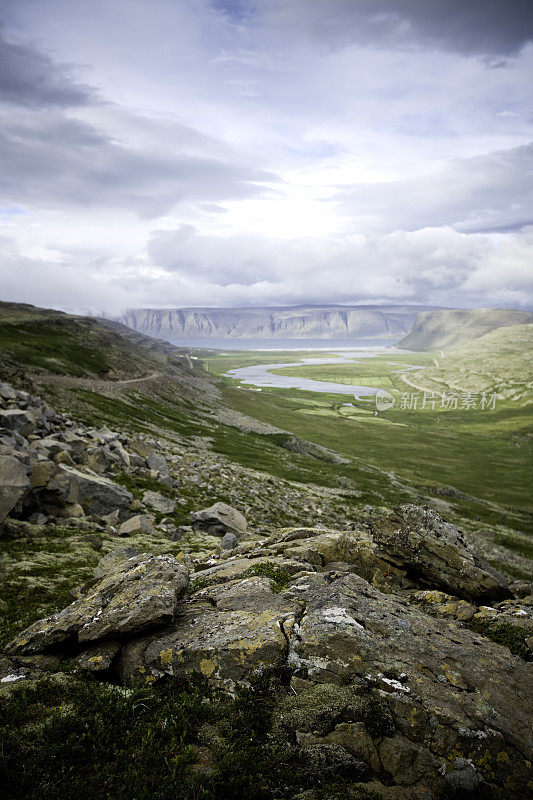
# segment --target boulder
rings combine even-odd
[[[61,436],[62,442],[69,446],[66,449],[70,452],[74,460],[78,462],[83,458],[87,447],[87,440],[80,436],[70,431],[65,431]]]
[[[178,679],[191,672],[202,674],[217,684],[231,689],[237,684],[245,684],[254,672],[281,667],[285,661],[288,647],[284,623],[289,630],[294,621],[296,603],[288,602],[270,589],[268,578],[248,578],[219,589],[203,590],[192,597],[190,607],[184,606],[173,624],[158,636],[148,636],[125,645],[119,664],[119,671],[123,681],[127,684],[143,677],[149,681],[167,674]]]
[[[103,444],[111,442],[120,439],[120,434],[116,432],[112,432],[105,425],[99,429],[92,429],[88,432],[90,437]]]
[[[64,451],[70,451],[70,445],[52,436],[40,439],[35,442],[35,447],[41,450],[46,450],[49,456],[54,456]]]
[[[198,571],[191,579],[192,581],[199,580],[205,585],[221,583],[255,573],[275,576],[281,574],[289,577],[305,570],[304,565],[298,561],[270,556],[259,556],[254,558],[236,557],[218,562],[213,560],[196,564]]]
[[[15,506],[26,494],[30,488],[30,481],[28,477],[28,468],[12,455],[0,455],[0,526]]]
[[[358,575],[326,573],[301,577],[283,594],[286,599],[301,597],[305,600],[305,610],[289,634],[288,664],[293,670],[292,686],[297,696],[281,699],[274,715],[274,732],[286,743],[296,740],[304,750],[317,744],[337,744],[367,763],[377,777],[383,769],[396,785],[434,793],[427,796],[446,796],[446,786],[464,787],[484,783],[500,786],[499,793],[487,793],[486,797],[523,797],[533,746],[528,731],[530,724],[528,709],[532,666],[511,655],[507,649],[445,620],[437,620],[373,588]],[[466,759],[472,769],[463,773],[464,764],[455,762],[457,758]]]
[[[87,514],[104,515],[117,508],[124,512],[128,509],[133,499],[132,495],[123,487],[102,476],[85,473],[73,467],[66,465],[60,465],[58,473],[48,485],[48,489],[56,492],[65,503],[80,503]]]
[[[108,641],[99,643],[81,653],[74,662],[78,668],[95,673],[107,671],[111,669],[113,661],[120,650],[120,643],[113,641]]]
[[[165,457],[158,453],[152,452],[148,455],[146,461],[149,469],[155,471],[163,482],[171,481],[171,477],[168,465]]]
[[[456,596],[471,599],[504,599],[511,596],[507,579],[469,549],[458,528],[442,519],[438,513],[429,507],[408,504],[400,506],[384,521],[374,523],[371,528],[372,538],[377,548],[376,552],[381,558],[395,566],[407,570],[409,574],[425,582],[429,586],[441,588]]]
[[[381,796],[397,799],[475,796],[514,800],[526,797],[530,763],[533,758],[529,714],[532,665],[484,635],[465,627],[480,617],[484,620],[522,620],[530,605],[516,600],[482,608],[439,590],[393,588],[396,594],[382,592],[354,571],[359,568],[358,548],[381,563],[370,531],[331,531],[319,529],[288,529],[241,556],[201,562],[186,594],[188,557],[141,555],[132,548],[120,548],[101,559],[94,577],[76,591],[77,601],[59,613],[30,627],[7,647],[14,663],[22,663],[21,656],[53,652],[76,658],[82,668],[117,674],[124,684],[151,683],[160,679],[181,681],[193,672],[204,676],[215,686],[234,692],[263,673],[277,673],[284,679],[275,699],[268,741],[289,751],[296,765],[312,776],[342,775],[366,781],[365,787]],[[322,559],[316,568],[302,559],[269,552],[282,544],[289,552],[307,546]],[[446,548],[446,566],[452,563],[451,551]],[[522,622],[524,637],[530,629]]]
[[[99,447],[93,447],[86,450],[83,456],[83,465],[97,473],[101,473],[106,471],[110,465],[110,463],[106,457],[103,448]]]
[[[245,518],[240,512],[228,505],[222,502],[218,502],[210,507],[197,512],[193,512],[190,516],[192,523],[194,529],[204,531],[212,535],[223,536],[225,533],[230,532],[238,536],[242,536],[247,530],[247,523]]]
[[[139,534],[149,534],[154,533],[154,528],[152,520],[148,515],[136,515],[123,522],[119,527],[118,536],[131,536]]]
[[[4,382],[0,382],[0,397],[5,400],[10,401],[16,400],[17,396],[16,392],[10,384]]]
[[[32,489],[41,488],[47,486],[58,471],[57,465],[52,461],[48,459],[45,459],[34,464],[31,469],[31,473],[29,478]]]
[[[27,436],[35,431],[36,427],[36,420],[34,415],[31,410],[13,409],[0,410],[0,427],[21,435]]]
[[[143,503],[162,513],[168,514],[174,512],[176,507],[176,501],[172,499],[163,496],[161,493],[153,491],[146,491],[143,495]]]
[[[221,539],[220,546],[222,551],[230,551],[234,549],[237,545],[237,537],[232,533],[227,532]]]
[[[123,464],[124,466],[129,467],[131,463],[129,453],[124,449],[119,441],[111,443],[109,448],[112,454],[118,459],[119,463]]]
[[[27,654],[60,647],[72,643],[85,643],[116,637],[132,636],[170,622],[175,615],[179,599],[186,589],[188,582],[188,571],[171,555],[153,556],[146,554],[129,558],[117,566],[113,571],[105,573],[87,592],[62,611],[32,625],[13,640],[5,650],[12,654]]]
[[[75,467],[75,463],[68,451],[64,450],[53,456],[53,462],[59,465],[63,464]]]

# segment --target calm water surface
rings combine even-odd
[[[298,389],[315,392],[339,394],[346,395],[353,394],[355,398],[360,399],[374,395],[379,391],[379,387],[358,386],[326,381],[319,381],[307,378],[273,374],[271,370],[308,365],[324,365],[356,363],[361,363],[364,358],[372,357],[385,352],[385,347],[369,347],[364,350],[358,349],[328,358],[304,357],[299,361],[263,364],[243,367],[229,370],[225,376],[240,380],[244,384],[265,388],[287,388]],[[402,372],[421,368],[407,364],[399,364],[400,368],[394,372]]]

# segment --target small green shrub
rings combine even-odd
[[[271,579],[271,588],[274,592],[281,593],[289,586],[291,576],[288,570],[270,562],[266,561],[251,567],[243,573],[243,577],[267,577]]]

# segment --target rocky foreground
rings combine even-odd
[[[277,691],[268,745],[284,752],[318,778],[325,773],[346,776],[385,799],[454,797],[525,798],[531,787],[531,672],[533,596],[531,584],[507,579],[473,551],[457,528],[427,506],[403,505],[386,515],[362,515],[359,520],[330,527],[285,527],[266,534],[236,509],[222,502],[193,512],[185,531],[173,519],[177,493],[166,457],[115,432],[81,425],[41,401],[6,384],[0,385],[0,521],[5,527],[28,524],[36,529],[78,519],[118,538],[100,560],[89,580],[72,590],[73,603],[28,627],[9,643],[1,663],[3,695],[44,673],[61,673],[69,665],[74,674],[128,687],[186,681],[193,675],[201,676],[217,691],[237,695],[263,674],[276,680]],[[117,468],[148,475],[162,489],[146,491],[140,501],[112,477]],[[140,552],[134,536],[148,531],[174,546],[173,552]],[[192,531],[205,538],[197,553],[176,552],[181,537]],[[202,746],[209,751],[214,733],[204,730]],[[311,790],[301,790],[300,800],[313,797]]]

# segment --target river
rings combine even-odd
[[[263,388],[287,388],[298,389],[315,392],[348,395],[352,395],[357,399],[362,399],[379,391],[379,387],[369,387],[315,380],[303,377],[298,377],[273,374],[271,370],[293,367],[300,367],[306,365],[314,365],[353,364],[362,363],[362,359],[372,357],[383,354],[383,349],[373,349],[366,352],[359,350],[328,358],[302,358],[299,362],[271,363],[237,368],[229,370],[225,375],[238,380],[245,384]],[[393,370],[398,373],[422,368],[420,366],[387,362],[391,364],[397,364],[403,369]]]

